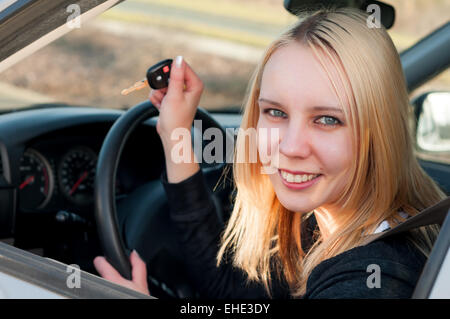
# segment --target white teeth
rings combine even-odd
[[[282,178],[286,180],[287,182],[292,183],[300,183],[312,180],[313,179],[319,175],[317,174],[308,174],[296,175],[288,173],[284,171],[281,171]]]

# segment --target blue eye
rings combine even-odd
[[[318,118],[318,124],[328,126],[333,126],[341,124],[341,121],[333,117],[329,116],[322,116]]]
[[[275,109],[266,109],[265,108],[264,113],[268,113],[269,115],[273,117],[278,117],[276,118],[280,117],[284,118],[287,117],[286,113],[283,112],[279,110]]]

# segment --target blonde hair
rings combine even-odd
[[[250,154],[242,132],[249,128],[256,128],[259,116],[258,101],[262,73],[267,62],[277,49],[295,42],[310,48],[326,72],[341,104],[349,106],[345,114],[351,126],[356,153],[356,159],[351,169],[351,178],[339,199],[339,229],[325,240],[320,235],[308,251],[304,251],[302,245],[302,228],[306,214],[295,213],[284,208],[277,198],[268,176],[261,173],[261,161],[244,163],[235,161],[233,165],[234,180],[237,191],[233,211],[222,237],[221,245],[217,258],[217,266],[230,252],[233,264],[247,273],[249,280],[262,282],[270,295],[270,284],[274,268],[285,278],[295,298],[305,294],[307,279],[313,268],[323,261],[362,244],[365,236],[372,233],[383,220],[387,220],[392,227],[405,220],[398,213],[404,210],[410,217],[446,197],[435,183],[422,169],[415,158],[413,140],[409,130],[408,117],[410,110],[406,85],[398,54],[385,28],[367,28],[367,15],[359,10],[346,8],[321,10],[304,17],[269,46],[251,81],[242,119],[240,134],[238,134],[235,155]],[[419,239],[413,241],[426,255],[430,250],[438,228],[429,227],[420,230]],[[330,66],[339,72],[330,72]]]

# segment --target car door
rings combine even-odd
[[[77,298],[87,299],[134,298],[153,298],[130,289],[123,287],[81,270],[75,265],[67,265],[57,261],[36,255],[9,245],[0,241],[0,298],[29,299],[54,299]]]

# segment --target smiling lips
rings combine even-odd
[[[308,187],[314,184],[319,176],[321,176],[321,174],[314,174],[303,172],[295,172],[279,169],[279,174],[281,177],[283,182],[287,187],[292,188],[299,189]]]
[[[283,179],[290,183],[300,183],[304,182],[309,181],[319,176],[321,174],[315,174],[303,172],[295,172],[282,169],[279,169],[280,173]]]

